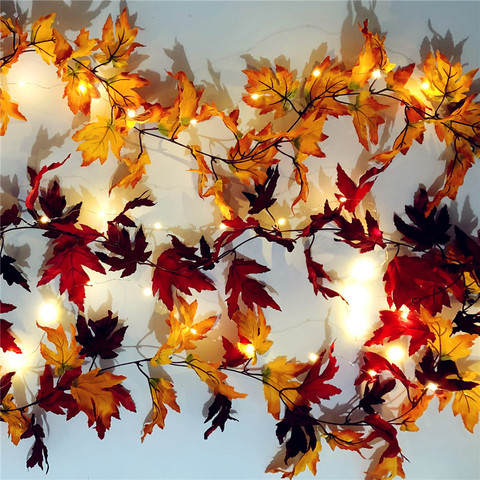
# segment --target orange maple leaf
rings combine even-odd
[[[67,63],[71,56],[73,52],[71,45],[70,45],[59,31],[54,28],[52,29],[53,37],[55,42],[53,54],[54,54],[54,62],[58,69],[61,69]]]
[[[176,395],[172,383],[163,378],[153,378],[149,378],[149,384],[152,401],[152,421],[149,423],[144,425],[141,441],[143,442],[147,434],[151,434],[155,425],[156,425],[163,429],[166,415],[167,415],[167,406],[179,413],[180,412],[180,408],[176,401]]]
[[[23,114],[18,110],[18,104],[11,101],[11,97],[5,90],[0,88],[0,123],[1,121],[0,130],[0,136],[5,135],[10,118],[11,117],[21,120],[25,121],[27,120]]]
[[[46,363],[55,367],[55,374],[59,376],[63,375],[66,371],[74,369],[81,366],[84,360],[84,356],[78,356],[82,346],[77,344],[75,337],[75,327],[70,323],[71,333],[71,343],[69,343],[62,325],[60,325],[55,329],[48,327],[42,327],[37,322],[37,326],[45,332],[49,341],[54,344],[56,348],[56,353],[47,347],[42,342],[40,345],[40,352],[45,359]]]
[[[434,397],[434,395],[428,395],[427,393],[423,392],[424,393],[418,394],[411,399],[409,398],[400,406],[400,414],[402,419],[402,423],[400,429],[403,431],[407,431],[414,432],[419,430],[419,427],[415,423],[425,412],[430,402]],[[415,405],[413,409],[411,405]]]
[[[141,77],[137,74],[127,73],[121,73],[106,80],[104,84],[108,95],[111,106],[115,105],[126,108],[137,109],[144,101],[142,98],[134,89],[147,85],[149,81]]]
[[[96,49],[99,43],[98,39],[94,38],[90,39],[89,36],[89,31],[82,28],[74,42],[78,48],[72,53],[72,58],[77,58],[91,55],[92,51]]]
[[[82,166],[87,166],[97,159],[103,164],[106,160],[110,150],[120,161],[120,151],[125,142],[124,137],[126,133],[125,125],[119,119],[112,121],[108,117],[98,116],[96,121],[88,124],[83,128],[75,133],[72,138],[78,142],[84,141],[77,147],[77,151],[82,151],[82,155],[83,161]]]
[[[369,150],[369,141],[376,145],[378,142],[378,126],[385,122],[384,118],[378,113],[381,110],[388,108],[388,106],[379,103],[366,91],[362,91],[357,96],[355,104],[349,105],[348,109],[353,118],[353,124],[357,133],[359,141],[364,147],[367,150]]]
[[[225,199],[224,194],[224,190],[225,186],[228,182],[228,178],[220,178],[215,181],[215,183],[203,193],[202,197],[214,196],[215,202],[219,208],[222,215],[225,219],[230,220],[234,218],[235,214],[233,210],[230,206]]]
[[[455,392],[454,399],[452,405],[452,410],[455,416],[459,414],[461,415],[465,428],[473,434],[474,426],[478,424],[480,412],[480,384],[470,390],[462,390]],[[475,372],[467,372],[462,375],[462,379],[466,381],[473,381],[478,380],[478,374]]]
[[[52,13],[40,18],[33,23],[31,30],[31,34],[30,41],[33,45],[37,53],[39,53],[43,60],[48,64],[55,59],[55,44],[53,31],[51,26],[56,17],[56,13]]]
[[[99,53],[95,55],[96,60],[101,64],[107,64],[112,62],[114,67],[118,68],[127,66],[127,61],[134,50],[138,47],[144,45],[134,42],[139,28],[131,28],[128,20],[126,7],[117,19],[115,25],[115,31],[114,33],[113,21],[111,15],[107,18],[102,31],[102,39],[99,43],[99,47],[103,53]]]
[[[222,372],[218,369],[220,362],[214,363],[206,362],[191,354],[185,359],[189,367],[193,369],[200,379],[206,383],[212,391],[214,395],[222,394],[230,400],[237,398],[243,398],[247,396],[247,394],[236,392],[233,387],[225,382],[227,375]]]
[[[16,18],[14,25],[10,18],[2,17],[0,21],[0,30],[2,39],[8,36],[12,35],[11,51],[8,54],[3,43],[2,44],[3,51],[5,56],[0,60],[1,73],[5,74],[10,67],[17,62],[19,57],[25,50],[29,48],[28,33],[24,31]]]
[[[86,66],[88,65],[88,60],[82,64],[75,62],[72,67],[69,65],[63,70],[62,81],[66,82],[64,90],[63,98],[67,97],[69,108],[75,115],[79,110],[85,115],[89,115],[91,106],[92,99],[96,98],[100,98],[100,94],[94,83],[98,81]]]
[[[323,129],[326,117],[321,106],[317,106],[315,109],[303,115],[298,127],[290,133],[293,138],[292,142],[298,151],[307,155],[312,155],[320,158],[325,157],[325,155],[317,144],[317,143],[325,140],[329,137],[323,133]]]
[[[247,352],[247,356],[252,357],[252,365],[255,365],[257,360],[257,354],[262,355],[266,353],[272,345],[273,342],[267,338],[271,330],[270,326],[266,324],[266,320],[261,308],[257,306],[257,316],[253,310],[248,309],[246,314],[239,311],[236,311],[232,317],[232,320],[237,324],[238,332],[240,339],[240,343],[243,344],[245,339],[254,348],[253,355]],[[242,351],[241,345],[239,348]]]
[[[405,474],[403,470],[403,458],[399,456],[394,457],[384,457],[380,463],[376,464],[374,468],[366,472],[365,480],[377,480],[381,479],[386,480],[391,480],[398,476],[398,477],[405,478]]]
[[[264,395],[267,402],[267,410],[275,419],[280,420],[280,395],[287,402],[288,406],[293,408],[297,404],[301,404],[301,396],[296,389],[302,384],[294,379],[306,371],[307,367],[305,364],[289,360],[288,362],[285,356],[281,356],[267,363],[263,368],[262,376],[264,384]]]
[[[190,148],[191,153],[197,162],[198,168],[196,169],[189,169],[189,171],[198,173],[198,193],[200,197],[203,197],[204,195],[203,191],[207,183],[209,177],[208,176],[213,174],[212,170],[208,166],[202,153],[200,153],[200,147],[197,145],[191,145]]]
[[[124,177],[116,183],[110,188],[110,192],[116,187],[123,187],[127,188],[128,186],[135,187],[137,183],[141,180],[142,176],[146,173],[145,165],[149,165],[151,162],[147,151],[144,149],[142,153],[138,156],[136,160],[131,160],[127,157],[123,157],[123,161],[126,165],[128,169],[129,174]]]
[[[355,451],[363,457],[360,451],[361,448],[372,448],[369,444],[365,442],[365,438],[363,437],[361,432],[356,431],[349,429],[345,429],[341,430],[332,430],[327,436],[326,440],[333,451],[337,447],[344,450],[348,450]]]
[[[100,369],[97,368],[79,376],[73,382],[71,388],[71,393],[78,405],[79,409],[87,415],[89,428],[96,423],[96,427],[100,437],[103,438],[104,431],[110,428],[112,416],[119,418],[118,406],[122,403],[120,398],[115,393],[112,389],[121,383],[127,377],[114,375],[108,371],[99,374]]]
[[[13,394],[7,394],[1,402],[2,410],[0,410],[0,417],[8,426],[8,434],[14,446],[18,444],[23,434],[28,428],[30,423],[30,419],[23,411],[19,410],[13,400]],[[1,411],[3,410],[11,410],[9,411]]]
[[[295,155],[294,166],[294,177],[296,182],[300,187],[300,191],[297,196],[292,203],[292,210],[295,205],[301,200],[305,202],[307,201],[309,190],[309,185],[307,177],[308,168],[303,162],[307,159],[309,155],[305,153],[299,152]]]
[[[245,88],[249,94],[242,97],[244,102],[255,108],[260,108],[260,114],[265,114],[272,111],[275,112],[274,118],[278,118],[284,115],[291,107],[291,99],[295,97],[299,86],[299,81],[293,78],[294,74],[287,69],[279,65],[275,65],[275,72],[272,68],[262,67],[261,71],[247,70],[242,71],[248,76],[248,83]]]

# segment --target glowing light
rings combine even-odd
[[[380,78],[382,75],[381,71],[378,69],[377,69],[372,72],[372,77],[376,79]]]
[[[314,363],[316,362],[319,357],[316,353],[310,353],[309,356],[309,360]]]
[[[432,382],[431,382],[427,384],[426,388],[432,392],[434,392],[438,389],[438,385]]]
[[[375,370],[371,369],[369,371],[368,369],[368,374],[373,378],[375,378],[378,374]]]
[[[319,69],[314,69],[312,73],[313,76],[316,77],[320,76],[320,72],[321,73]]]
[[[344,196],[342,196],[338,198],[339,202],[341,203],[345,203],[347,200],[348,199]]]
[[[238,350],[244,354],[246,356],[250,358],[253,358],[255,354],[255,348],[252,343],[246,344],[245,344],[238,342],[237,345]]]
[[[423,83],[422,81],[421,88],[425,90],[426,90],[430,88],[430,86],[429,82],[425,81]]]
[[[278,226],[282,226],[286,224],[286,219],[284,218],[279,218],[277,222]]]
[[[408,309],[406,306],[402,306],[399,311],[402,318],[406,320],[408,317],[409,310]]]
[[[386,354],[387,358],[390,362],[395,363],[401,361],[405,356],[405,351],[402,347],[397,345],[393,345],[387,349]]]
[[[223,223],[224,222],[220,223],[219,228],[222,230],[224,230],[228,227]]]
[[[343,295],[348,302],[351,307],[357,308],[366,306],[370,302],[370,297],[369,290],[364,286],[355,282],[354,284],[349,285],[343,289]]]
[[[42,324],[43,323],[51,323],[57,319],[58,314],[58,310],[55,304],[50,302],[46,302],[42,303],[39,309],[39,318]]]
[[[154,229],[158,230],[162,229],[162,224],[160,222],[156,222],[156,224],[155,222],[153,226],[154,228]]]
[[[12,352],[8,351],[3,354],[2,362],[4,367],[6,367],[7,371],[15,371],[17,375],[26,367],[25,360],[25,355]]]
[[[45,224],[49,223],[50,222],[50,218],[48,216],[44,215],[40,217],[39,222]]]
[[[98,212],[97,215],[102,218],[104,218],[106,216],[106,212],[102,210]]]
[[[143,292],[144,296],[149,297],[153,296],[153,292],[151,288],[147,287],[143,289]]]
[[[261,95],[257,93],[253,93],[255,94],[251,94],[251,98],[254,100],[255,100],[259,99]]]
[[[376,271],[376,264],[371,260],[367,258],[361,258],[355,262],[352,266],[351,271],[351,275],[355,280],[360,281],[368,281],[372,279],[375,275]]]
[[[190,328],[190,332],[195,335],[197,334],[197,333],[196,329],[192,328]]]
[[[127,115],[130,119],[131,118],[135,117],[136,113],[134,110],[130,109],[128,110],[127,111]]]
[[[20,81],[19,80],[18,85],[23,87],[24,85],[25,87],[26,83],[25,81]]]
[[[190,122],[191,125],[195,125],[197,122],[197,120],[195,119],[191,119]]]
[[[87,88],[85,84],[84,83],[80,83],[78,87],[79,92],[81,93],[85,93],[87,90]]]
[[[85,285],[90,287],[94,285],[93,284],[92,281],[89,280]]]
[[[367,316],[359,312],[354,312],[347,316],[345,320],[345,324],[344,328],[347,334],[356,339],[365,335],[369,329],[369,324]]]

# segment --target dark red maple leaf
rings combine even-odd
[[[403,318],[401,311],[382,310],[380,313],[380,319],[384,325],[373,332],[373,336],[369,340],[365,342],[365,346],[380,345],[387,341],[392,341],[406,335],[411,337],[408,352],[410,356],[419,350],[422,346],[427,344],[428,340],[434,340],[435,336],[430,330],[428,326],[422,321],[416,312],[412,311],[409,312],[407,318]]]
[[[419,311],[421,305],[427,309],[433,316],[440,312],[443,306],[450,306],[450,302],[447,287],[449,280],[444,273],[436,266],[423,258],[407,256],[396,256],[389,264],[383,278],[387,295],[387,299],[390,306],[394,304],[398,310],[403,304],[412,310]]]
[[[111,222],[121,224],[127,227],[136,227],[135,222],[129,218],[126,214],[129,210],[142,206],[152,206],[156,204],[148,196],[144,198],[145,192],[138,197],[128,202],[127,203],[122,211]]]
[[[235,258],[231,264],[228,272],[225,290],[225,294],[231,293],[227,299],[228,314],[231,318],[239,308],[238,302],[240,297],[247,307],[253,310],[255,304],[263,308],[270,307],[280,311],[279,306],[267,292],[264,284],[248,275],[253,274],[264,273],[270,270],[268,267],[258,264],[255,260],[239,258]]]
[[[0,215],[0,229],[2,230],[6,228],[11,225],[17,225],[20,223],[21,219],[19,215],[19,210],[17,205],[13,204],[9,209],[4,209]]]
[[[245,232],[247,230],[252,229],[259,226],[259,222],[253,217],[248,217],[245,221],[239,217],[237,217],[231,220],[223,220],[222,223],[228,228],[214,241],[214,259],[217,259],[220,249],[224,246],[230,243]]]
[[[0,378],[0,403],[2,402],[5,396],[6,396],[10,389],[12,384],[11,380],[15,372],[9,372],[5,374]]]
[[[98,258],[104,263],[110,266],[110,271],[115,271],[122,270],[121,277],[129,276],[135,272],[138,265],[148,260],[152,252],[147,250],[148,245],[142,227],[138,229],[132,242],[129,233],[125,228],[120,228],[112,222],[109,222],[106,235],[106,239],[103,243],[103,247],[115,255],[109,256],[103,252],[95,252]]]
[[[225,352],[222,365],[226,367],[235,367],[244,363],[249,359],[241,351],[226,338],[222,336],[222,341]]]
[[[273,243],[277,243],[285,248],[290,252],[294,249],[295,245],[295,239],[283,237],[282,232],[276,228],[271,229],[273,230],[268,230],[259,226],[258,226],[253,229],[256,234],[260,237],[264,238],[268,241]]]
[[[15,305],[5,303],[0,300],[0,314],[7,313],[17,308]]]
[[[15,337],[8,331],[13,324],[3,319],[0,319],[0,346],[4,352],[9,351],[19,354],[22,353],[21,349],[17,346]]]
[[[61,378],[55,388],[54,383],[53,370],[51,366],[47,364],[42,375],[40,377],[40,387],[36,399],[39,406],[45,411],[54,413],[58,415],[66,415],[67,420],[73,417],[79,413],[78,405],[74,398],[70,394],[65,391],[69,389],[72,381],[82,373],[80,368],[67,371]]]
[[[469,314],[462,311],[458,311],[453,321],[454,325],[452,331],[452,335],[460,331],[471,334],[480,335],[480,314]]]
[[[77,330],[78,334],[75,337],[82,347],[79,355],[85,355],[91,357],[99,356],[104,359],[116,358],[118,355],[114,350],[121,347],[127,327],[127,325],[115,330],[118,324],[118,317],[113,315],[109,310],[107,315],[99,320],[95,321],[88,319],[88,326],[85,318],[80,314],[77,319]]]
[[[314,261],[311,255],[311,246],[304,250],[305,257],[308,274],[308,278],[313,286],[314,292],[316,296],[320,292],[325,299],[332,298],[338,296],[344,299],[339,293],[323,285],[323,281],[324,279],[330,282],[331,280],[327,273],[325,271],[320,263]]]
[[[339,213],[339,209],[332,210],[327,199],[324,205],[324,211],[325,212],[310,216],[311,221],[302,231],[299,237],[308,237],[313,235],[317,232],[321,230],[327,224],[338,219],[340,215]]]
[[[437,244],[444,244],[448,242],[450,238],[447,232],[451,226],[447,207],[445,206],[437,213],[437,207],[433,208],[429,214],[425,215],[429,203],[428,194],[424,189],[419,189],[415,195],[413,206],[405,206],[405,212],[413,225],[409,225],[405,222],[396,214],[394,216],[394,223],[399,232],[404,235],[404,240],[408,241],[415,245],[414,251],[425,251]]]
[[[173,248],[168,249],[161,253],[157,259],[152,278],[152,290],[154,295],[158,294],[159,299],[162,300],[169,310],[173,309],[174,304],[172,287],[185,294],[190,295],[192,288],[199,292],[206,290],[214,290],[215,288],[213,281],[200,271],[197,263],[200,257],[195,254],[196,248],[186,246],[172,235],[172,242]]]
[[[332,379],[335,375],[339,368],[337,364],[336,359],[333,355],[334,344],[332,343],[328,352],[328,362],[322,372],[320,374],[320,369],[322,365],[326,351],[323,351],[309,370],[301,385],[296,389],[305,401],[319,404],[322,399],[328,399],[332,396],[341,393],[341,391],[338,387],[324,382]]]
[[[248,192],[242,192],[243,194],[248,200],[250,204],[249,214],[256,214],[260,212],[264,209],[268,209],[277,201],[273,196],[280,174],[277,166],[276,168],[269,167],[266,172],[267,178],[263,184],[255,184],[255,194]]]
[[[314,426],[319,422],[309,414],[311,408],[307,406],[296,406],[291,410],[287,408],[283,419],[277,424],[276,435],[280,444],[283,444],[287,435],[290,431],[290,438],[285,442],[286,452],[284,460],[287,464],[288,459],[295,457],[299,452],[306,453],[309,449],[314,450],[316,446],[317,442]]]
[[[28,284],[27,280],[20,271],[13,265],[16,261],[15,259],[7,255],[2,255],[0,262],[0,273],[4,278],[8,285],[18,284],[30,292],[30,288]]]
[[[377,438],[383,438],[388,444],[387,448],[383,451],[379,461],[380,463],[385,458],[396,457],[401,451],[397,438],[397,430],[390,423],[383,419],[377,414],[372,414],[365,417],[364,421],[373,428],[372,433],[366,438],[365,442],[367,443]]]
[[[207,439],[213,431],[220,427],[220,428],[223,433],[227,420],[231,420],[238,421],[238,420],[230,415],[232,404],[231,400],[227,397],[222,394],[217,394],[214,398],[214,400],[208,409],[208,414],[206,418],[204,424],[212,419],[212,425],[205,431],[204,435],[204,439]]]
[[[74,232],[74,234],[62,234],[53,240],[54,248],[51,256],[47,261],[43,274],[36,286],[44,285],[48,283],[57,276],[60,276],[60,294],[68,290],[69,300],[75,303],[82,312],[85,296],[85,285],[89,282],[90,278],[84,269],[85,267],[105,275],[105,271],[98,258],[90,249],[88,244],[100,235],[97,231],[83,225],[81,230],[71,225],[62,225],[54,224],[63,231]]]
[[[21,439],[34,437],[34,442],[26,463],[27,468],[32,468],[37,464],[43,471],[43,462],[45,462],[46,468],[46,475],[49,470],[48,455],[48,451],[44,442],[45,434],[42,426],[36,422],[35,414],[33,414],[30,422],[26,431],[21,435]]]
[[[374,415],[375,411],[372,407],[372,405],[378,405],[384,403],[386,399],[382,398],[382,397],[394,389],[396,382],[394,378],[390,378],[382,381],[379,376],[375,376],[373,380],[366,383],[364,391],[361,399],[359,403],[359,407],[363,409],[366,413]]]

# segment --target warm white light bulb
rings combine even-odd
[[[259,99],[261,95],[257,93],[253,93],[252,95],[251,93],[251,97],[254,101],[255,100]]]
[[[147,287],[143,289],[143,292],[144,296],[149,297],[153,296],[153,292],[151,288]]]
[[[340,198],[338,199],[340,203],[345,203],[347,200],[348,199],[344,196],[340,196],[342,197],[338,197]]]
[[[312,73],[313,76],[316,77],[320,76],[320,70],[318,69],[314,69]]]
[[[190,332],[195,335],[197,334],[197,333],[196,329],[192,328],[190,328]]]
[[[405,350],[400,346],[396,345],[392,345],[387,349],[386,354],[387,359],[391,362],[394,363],[398,362],[404,359],[405,355]]]
[[[40,217],[39,222],[45,224],[49,223],[50,222],[50,218],[48,216],[44,215]]]
[[[154,228],[154,229],[159,230],[162,228],[162,224],[159,222],[157,222],[153,224]]]
[[[380,70],[378,69],[377,69],[372,72],[372,77],[376,79],[380,78],[381,76],[382,75]]]
[[[42,303],[39,309],[39,316],[41,323],[51,323],[57,319],[58,314],[58,310],[55,304],[50,302],[45,302],[43,303]]]
[[[255,353],[255,347],[252,345],[254,344],[247,344],[245,347],[245,354],[249,357],[253,357]]]
[[[426,388],[432,392],[434,392],[438,389],[438,385],[432,382],[431,382],[427,384]]]
[[[374,378],[378,375],[376,371],[372,369],[370,369],[369,371],[368,369],[368,374],[373,378]]]
[[[224,222],[220,223],[219,228],[222,230],[224,230],[228,227],[223,223]]]
[[[353,312],[346,317],[344,329],[349,336],[355,339],[362,337],[366,334],[369,328],[369,324],[367,316],[357,311],[358,312]]]
[[[373,261],[368,258],[361,258],[352,265],[351,270],[351,275],[354,280],[361,282],[368,281],[372,279],[375,275],[376,271],[376,265]]]
[[[130,118],[134,118],[136,114],[136,112],[134,110],[130,109],[128,110],[127,111],[127,116]]]
[[[279,218],[277,222],[278,226],[282,226],[286,224],[286,219],[282,217],[283,218]]]
[[[22,87],[26,85],[26,82],[22,80],[18,82],[18,85]]]
[[[197,120],[195,119],[191,119],[190,122],[191,125],[195,125],[197,122]]]
[[[309,354],[309,360],[313,363],[315,363],[319,357],[318,356],[317,354],[312,352],[312,353]]]
[[[85,84],[84,83],[80,83],[78,87],[78,89],[81,93],[85,93],[87,90],[87,88]]]
[[[3,353],[2,358],[2,364],[6,371],[14,371],[17,375],[22,372],[22,370],[26,368],[25,359],[25,355],[16,353],[9,351]]]
[[[426,90],[430,88],[430,85],[428,81],[424,81],[421,85],[421,88],[425,90]]]

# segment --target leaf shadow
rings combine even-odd
[[[60,149],[64,144],[66,139],[70,136],[71,130],[67,130],[64,134],[58,133],[54,134],[52,137],[49,137],[48,129],[43,126],[38,129],[37,135],[32,147],[30,155],[27,161],[27,165],[34,169],[38,172],[40,168],[40,163],[44,160],[48,158],[53,154],[53,150],[56,148]]]

